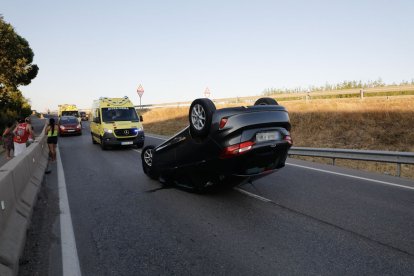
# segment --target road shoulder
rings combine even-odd
[[[33,275],[61,275],[61,262],[59,218],[59,203],[56,164],[50,165],[51,173],[44,176],[37,201],[33,211],[32,221],[27,233],[26,245],[20,260],[19,273],[20,276]]]

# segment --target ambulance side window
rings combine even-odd
[[[100,113],[98,108],[97,108],[93,110],[93,120],[95,123],[99,123],[101,122],[100,117]]]

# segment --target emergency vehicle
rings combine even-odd
[[[138,115],[132,102],[126,96],[122,98],[114,98],[102,97],[94,101],[92,106],[91,113],[92,118],[90,126],[92,139],[92,143],[95,144],[99,143],[104,150],[109,146],[131,146],[133,145],[139,148],[144,145],[145,136],[142,124],[142,116]]]
[[[74,116],[78,119],[79,123],[81,119],[79,113],[77,106],[73,104],[64,104],[57,106],[59,107],[58,112],[58,117],[65,116]]]

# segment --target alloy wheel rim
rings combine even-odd
[[[191,114],[191,120],[193,125],[195,129],[200,130],[202,130],[204,127],[206,123],[206,113],[204,109],[200,104],[197,104],[193,106]]]
[[[149,149],[145,151],[144,156],[144,161],[147,165],[151,167],[152,165],[152,149]]]

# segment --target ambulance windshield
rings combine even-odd
[[[123,121],[133,121],[138,122],[139,120],[136,111],[133,107],[113,107],[109,108],[102,108],[102,118],[104,122]]]

